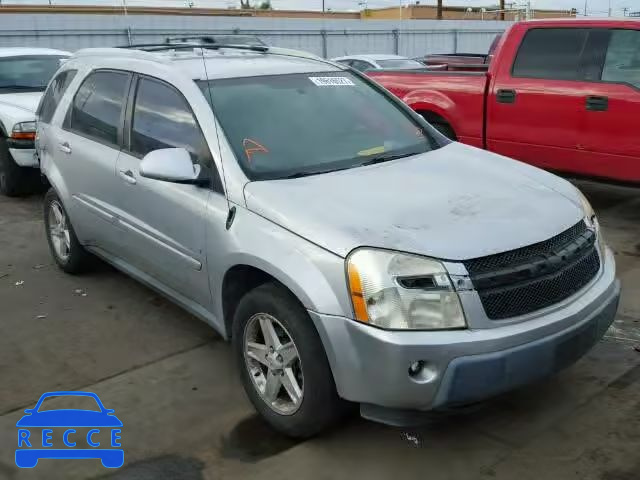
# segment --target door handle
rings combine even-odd
[[[496,98],[499,103],[514,103],[516,99],[516,91],[512,89],[499,89],[497,91]]]
[[[586,101],[586,109],[590,111],[608,111],[608,97],[604,96],[587,96]]]
[[[72,152],[72,150],[69,144],[70,143],[65,142],[59,145],[59,150],[64,153],[67,154],[71,154]]]
[[[132,171],[130,170],[119,170],[118,173],[120,177],[130,184],[136,184],[137,182]]]

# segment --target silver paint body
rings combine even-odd
[[[41,168],[62,199],[81,244],[125,272],[166,295],[214,327],[223,337],[230,337],[223,318],[222,288],[225,275],[233,266],[246,265],[262,270],[286,286],[307,309],[322,339],[340,395],[346,399],[392,407],[425,409],[432,406],[441,377],[452,358],[501,350],[570,330],[598,312],[603,303],[619,295],[613,256],[608,249],[599,274],[587,287],[559,304],[534,313],[501,321],[488,320],[475,290],[459,291],[469,329],[456,331],[422,332],[385,331],[354,321],[345,273],[345,258],[355,247],[368,246],[393,249],[443,259],[451,275],[467,278],[461,260],[509,250],[548,239],[578,222],[584,215],[577,190],[565,180],[525,164],[454,142],[426,154],[370,166],[296,179],[250,182],[242,171],[208,103],[193,79],[215,78],[339,70],[344,67],[315,59],[226,51],[205,57],[160,55],[100,49],[96,54],[86,51],[66,62],[62,68],[78,69],[50,124],[39,126]],[[74,94],[85,77],[96,68],[118,69],[151,75],[173,85],[184,94],[199,122],[224,183],[224,195],[205,188],[150,179],[139,175],[140,159],[64,130],[61,125]],[[417,383],[407,377],[407,365],[418,359],[428,359],[438,373],[433,382]],[[237,210],[231,229],[225,227],[230,206]],[[133,184],[118,173],[130,170],[136,180]],[[71,152],[62,152],[60,146],[67,144]]]

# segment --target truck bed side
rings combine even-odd
[[[381,70],[366,72],[369,76],[389,90],[413,109],[429,120],[440,117],[450,126],[459,141],[482,149],[484,145],[484,110],[485,94],[488,76],[483,72],[446,72],[420,70],[416,71]]]

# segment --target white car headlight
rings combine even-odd
[[[360,248],[351,253],[347,259],[348,281],[356,320],[383,328],[390,329],[430,330],[465,328],[466,324],[460,300],[442,263],[436,260],[415,255],[370,248]]]
[[[601,228],[594,210],[590,203],[584,195],[577,189],[582,206],[587,226],[595,231],[597,236],[598,248],[600,255],[601,259],[604,261],[605,258],[606,246]]]

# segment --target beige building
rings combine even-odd
[[[485,7],[484,10],[480,7],[475,7],[471,8],[467,7],[448,5],[444,4],[442,14],[442,19],[447,20],[461,20],[465,19],[474,20],[507,20],[511,21],[524,19],[524,11],[511,10],[507,10],[501,13],[495,7]],[[414,4],[402,8],[396,7],[377,9],[370,9],[362,12],[362,18],[373,19],[399,19],[401,14],[403,19],[437,19],[437,7],[434,5],[424,5]],[[543,18],[576,17],[576,10],[532,10],[531,14],[532,18]]]

